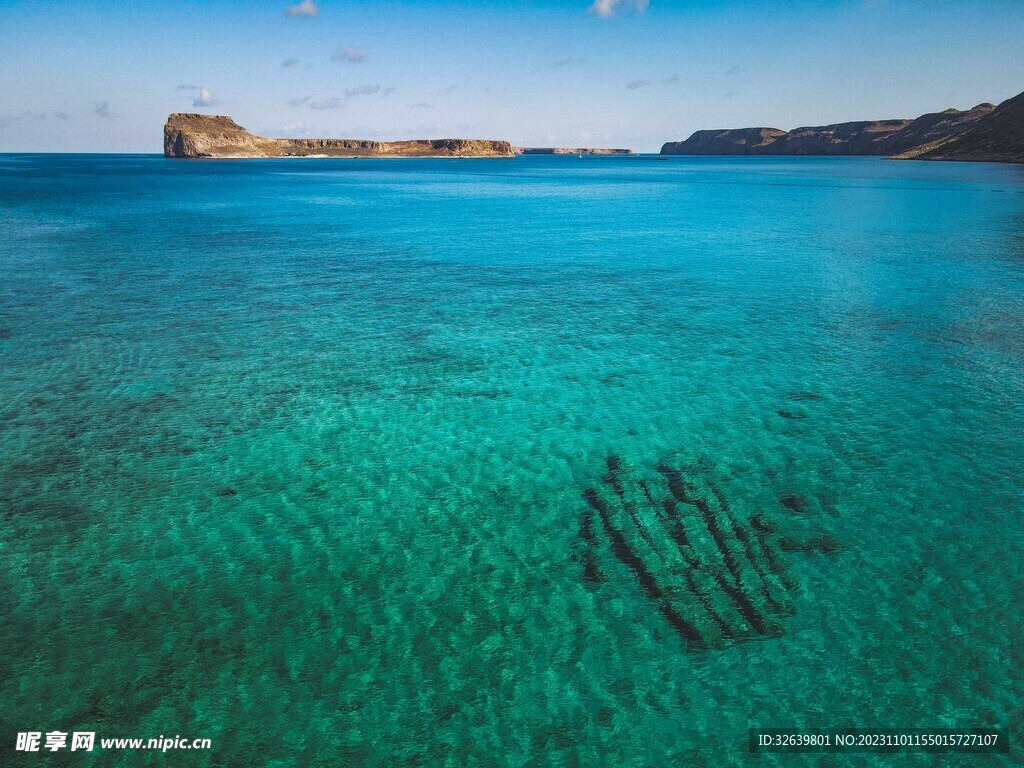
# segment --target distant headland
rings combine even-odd
[[[903,159],[950,160],[1024,163],[1024,92],[1001,103],[998,107],[971,125],[968,130],[900,152],[896,157]]]
[[[575,148],[553,147],[517,147],[515,150],[517,154],[526,155],[627,155],[633,154],[633,150],[622,148]]]
[[[849,122],[822,126],[803,127],[788,131],[766,127],[696,131],[685,141],[665,143],[661,150],[661,155],[833,155],[891,156],[901,159],[915,159],[1014,162],[1024,162],[1024,92],[996,106],[986,102],[966,111],[952,109],[923,115],[915,119]]]
[[[466,139],[423,139],[391,142],[351,139],[288,139],[264,138],[250,133],[227,116],[216,116],[188,113],[175,113],[170,115],[164,128],[164,153],[166,157],[183,158],[252,158],[297,157],[510,157],[515,155],[512,145],[508,141]]]

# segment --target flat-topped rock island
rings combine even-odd
[[[515,150],[517,154],[524,155],[627,155],[634,154],[632,149],[618,148],[578,148],[556,147],[517,147]]]
[[[301,139],[267,138],[254,135],[235,123],[231,117],[184,113],[172,113],[164,126],[164,153],[166,157],[181,158],[261,158],[284,157],[512,157],[516,154],[508,141],[472,139],[422,139],[388,142],[353,139]]]

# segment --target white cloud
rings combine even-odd
[[[40,121],[47,120],[51,114],[44,111],[25,110],[20,113],[16,114],[9,113],[0,115],[0,125],[8,125],[13,121],[27,120]],[[109,109],[109,105],[105,102],[94,104],[96,114],[110,118],[117,117]],[[56,111],[52,113],[53,118],[65,121],[71,119],[71,115],[63,111]]]
[[[330,58],[334,61],[352,63],[364,63],[367,59],[367,53],[365,49],[357,48],[349,46],[344,48],[337,48]]]
[[[313,0],[303,0],[297,4],[290,6],[285,10],[285,15],[291,17],[316,17],[318,14],[318,8]]]
[[[371,95],[380,92],[383,88],[378,84],[368,84],[358,87],[345,89],[343,92],[345,98],[350,98],[356,96],[360,96]]]
[[[317,110],[330,110],[341,109],[343,105],[341,99],[337,97],[333,97],[325,100],[315,101],[310,103],[310,109]]]
[[[345,100],[355,97],[372,95],[380,93],[387,96],[394,91],[393,87],[384,88],[378,84],[368,84],[346,89],[342,93],[343,97],[332,97],[314,101],[308,96],[286,100],[288,105],[296,107],[308,104],[309,108],[313,110],[335,110],[344,108]]]
[[[209,107],[218,105],[222,103],[209,89],[196,85],[177,85],[176,91],[189,91],[194,94],[192,106],[197,107]]]
[[[310,127],[304,123],[298,122],[283,127],[275,133],[288,137],[309,137],[312,132]]]
[[[206,107],[218,105],[222,103],[212,92],[205,88],[200,88],[198,93],[193,101],[193,106],[202,107]]]
[[[639,13],[644,13],[649,6],[650,0],[594,0],[593,4],[589,7],[590,12],[601,18],[610,18],[616,14],[621,8],[632,9]]]
[[[98,116],[105,119],[112,119],[116,118],[116,114],[111,110],[109,102],[104,101],[94,103],[94,113]]]

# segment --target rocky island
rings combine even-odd
[[[575,148],[553,147],[517,147],[515,150],[517,154],[524,155],[627,155],[634,154],[632,149],[608,148]]]
[[[227,116],[216,116],[188,113],[174,113],[169,116],[164,128],[164,153],[166,157],[181,158],[252,158],[299,157],[514,157],[513,147],[508,141],[468,139],[423,139],[388,142],[352,139],[288,139],[266,138],[251,134]]]

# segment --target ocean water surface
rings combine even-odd
[[[210,737],[213,749],[143,761],[138,753],[63,754],[63,762],[86,765],[309,766],[746,766],[749,727],[1011,727],[1024,717],[1024,569],[1024,169],[1010,166],[802,158],[529,157],[506,160],[317,160],[175,161],[153,156],[0,156],[0,631],[2,739],[27,730],[95,731],[99,736]],[[1017,744],[1009,754],[980,756],[761,756],[762,765],[1019,765],[1024,756]]]

